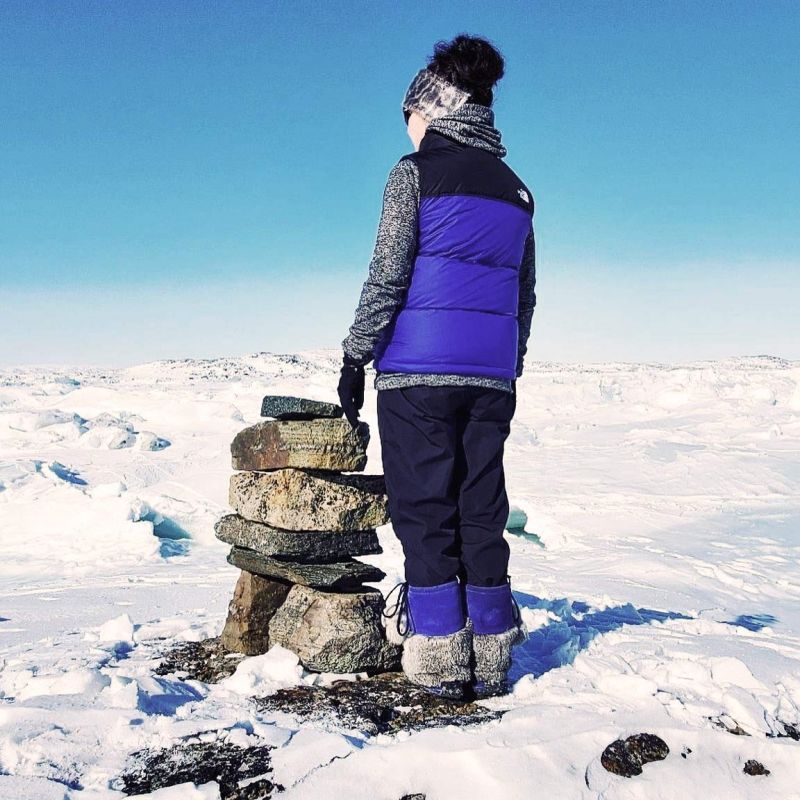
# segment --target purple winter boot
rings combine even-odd
[[[403,646],[401,665],[409,681],[419,686],[429,693],[452,699],[463,699],[471,680],[471,630],[467,624],[462,594],[458,581],[454,580],[431,587],[410,586],[407,582],[400,583],[400,598],[390,613],[384,613],[385,618],[397,615],[396,623],[386,624],[387,639]]]
[[[511,651],[514,646],[525,641],[529,633],[521,617],[519,607],[511,591],[508,577],[505,583],[494,587],[484,587],[466,584],[467,615],[472,625],[473,666],[474,678],[472,682],[472,689],[477,699],[508,693],[511,689],[507,676],[511,663]]]

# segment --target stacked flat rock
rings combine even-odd
[[[215,526],[217,538],[232,546],[227,561],[241,570],[221,639],[227,649],[252,655],[265,652],[274,643],[293,650],[307,669],[317,671],[374,673],[398,669],[401,648],[386,641],[380,617],[385,603],[380,591],[363,583],[381,580],[386,574],[355,556],[382,553],[375,529],[389,520],[383,475],[356,474],[366,468],[369,425],[362,420],[354,430],[338,405],[289,396],[266,396],[260,414],[268,418],[239,432],[230,445],[234,472],[230,480],[229,503],[236,513],[224,516]]]

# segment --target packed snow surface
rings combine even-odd
[[[124,369],[26,367],[0,370],[0,799],[122,798],[111,785],[132,752],[193,739],[273,745],[274,778],[288,798],[394,800],[417,791],[431,800],[573,798],[672,800],[679,798],[800,798],[800,743],[785,733],[800,726],[800,363],[765,356],[676,364],[565,364],[529,362],[518,386],[517,411],[506,447],[512,586],[532,636],[515,654],[513,695],[485,702],[508,713],[493,723],[370,737],[257,713],[247,697],[335,677],[308,674],[283,647],[243,661],[233,676],[215,685],[153,674],[163,646],[219,633],[238,572],[225,561],[227,547],[213,537],[213,523],[227,508],[231,438],[257,419],[263,394],[290,394],[335,402],[340,352],[323,350],[293,354],[160,362]],[[600,766],[600,754],[610,742],[643,731],[666,740],[671,753],[632,779],[613,775]],[[378,529],[384,553],[363,558],[388,573],[379,586],[386,594],[402,577],[402,552],[390,524]],[[362,416],[372,426],[367,472],[382,473],[371,368]],[[218,798],[214,782],[159,790],[152,798]],[[742,771],[750,758],[761,762],[771,774],[751,777]]]

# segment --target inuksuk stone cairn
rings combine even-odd
[[[398,669],[401,648],[387,641],[380,616],[385,604],[381,591],[362,583],[382,580],[386,573],[353,557],[382,552],[375,529],[389,521],[384,476],[361,474],[368,460],[369,425],[361,420],[355,430],[343,416],[342,406],[289,396],[266,396],[260,414],[267,419],[241,431],[231,444],[234,473],[230,480],[229,504],[237,513],[224,516],[215,526],[217,538],[233,546],[227,560],[241,570],[220,642],[228,650],[254,655],[265,652],[275,643],[294,651],[310,671],[378,673]]]

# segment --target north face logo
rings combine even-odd
[[[518,189],[517,191],[519,196],[523,199],[524,202],[529,203],[529,197],[528,193],[524,190],[522,189]]]

